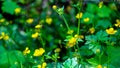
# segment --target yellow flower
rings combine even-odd
[[[75,31],[73,30],[69,30],[68,29],[67,34],[71,34]]]
[[[47,19],[46,17],[46,23],[50,25],[52,22],[52,18],[48,17]]]
[[[3,17],[1,20],[0,18],[0,23],[5,22],[5,19]]]
[[[107,68],[107,66],[104,66],[104,68]]]
[[[107,34],[114,34],[118,31],[113,29],[115,28],[108,28],[110,29],[106,29]]]
[[[83,13],[81,12],[77,14],[76,17],[77,19],[82,18]]]
[[[34,20],[31,18],[30,18],[25,21],[29,24],[32,24]]]
[[[41,68],[41,65],[38,65],[37,68]]]
[[[96,53],[100,53],[100,49],[96,49]]]
[[[67,45],[69,47],[73,47],[76,43],[77,39],[74,37],[73,37],[69,39]]]
[[[48,63],[44,62],[42,64],[42,68],[46,68],[47,64]]]
[[[60,48],[56,48],[54,51],[54,52],[58,52],[57,53],[61,51],[61,49]]]
[[[38,48],[40,49],[36,49],[33,55],[34,56],[40,56],[46,51],[42,48]]]
[[[32,33],[32,38],[34,38],[34,39],[38,37],[39,35],[39,33],[37,32],[33,34]]]
[[[8,40],[9,38],[8,34],[7,36],[6,34],[3,38],[4,40]]]
[[[84,36],[82,35],[75,34],[74,37],[78,39],[84,39]]]
[[[89,22],[90,19],[87,17],[88,18],[84,18],[84,22]]]
[[[58,8],[56,7],[58,6],[54,5],[51,7],[55,10]]]
[[[92,35],[95,31],[95,28],[93,27],[89,29],[89,31]]]
[[[31,53],[30,52],[29,48],[27,46],[23,52],[24,55]]]
[[[101,8],[102,8],[103,4],[103,2],[99,2],[98,7]]]
[[[34,27],[38,29],[42,27],[43,26],[39,24]]]
[[[71,9],[71,6],[67,6],[67,10],[68,12],[71,11],[72,7]]]
[[[21,12],[21,8],[16,8],[15,10],[15,14],[17,14]]]
[[[97,67],[98,68],[102,68],[102,65],[99,64]]]
[[[115,25],[116,27],[120,27],[120,20],[118,18],[116,21],[117,23]]]
[[[9,36],[3,32],[2,31],[0,38],[1,39],[5,40],[9,40]]]

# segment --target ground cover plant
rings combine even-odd
[[[120,31],[120,0],[102,0],[104,1],[96,0],[0,0],[0,68],[120,68]]]

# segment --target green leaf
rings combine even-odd
[[[99,63],[98,59],[96,58],[90,58],[92,59],[88,59],[87,61],[94,66],[98,65]]]
[[[69,59],[71,58],[67,59],[63,64],[63,67],[61,68],[77,68],[81,66],[82,65],[78,65],[77,58],[75,58]]]
[[[93,13],[97,12],[97,5],[93,4],[90,4],[90,2],[87,6],[86,11],[91,12],[89,13]]]
[[[10,14],[14,14],[14,10],[19,7],[16,3],[17,2],[10,1],[12,0],[5,0],[2,5],[2,11]]]
[[[107,7],[103,5],[100,9],[99,7],[98,10],[97,15],[102,18],[109,17],[110,17],[111,10]]]
[[[103,42],[108,40],[108,34],[104,31],[100,30],[102,31],[97,32],[96,35],[98,40]]]
[[[110,21],[108,20],[99,20],[95,28],[97,28],[101,27],[105,29],[111,26],[112,25]]]
[[[0,68],[8,68],[9,67],[8,58],[7,52],[4,48],[4,47],[0,45]]]

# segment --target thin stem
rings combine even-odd
[[[61,16],[63,19],[65,23],[68,30],[70,30],[69,26],[64,16],[65,15],[61,15]]]
[[[79,35],[80,31],[80,18],[78,20],[78,30],[77,34]],[[79,8],[78,6],[79,13],[80,11],[80,10],[82,7],[82,0],[80,0],[80,4],[81,3]],[[79,16],[80,17],[80,13]]]
[[[80,31],[80,17],[78,20],[78,30],[77,34],[79,35]]]
[[[44,42],[40,34],[40,39],[43,47],[44,49],[45,45]]]
[[[20,64],[21,68],[23,68],[22,62],[20,62]]]

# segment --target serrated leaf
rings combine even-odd
[[[108,40],[108,34],[104,31],[100,30],[100,31],[96,33],[96,35],[98,40],[103,42],[104,41]]]
[[[104,6],[100,7],[102,8],[98,8],[98,10],[97,15],[102,18],[109,17],[111,12],[111,11],[108,7]]]
[[[2,5],[2,11],[10,14],[14,14],[14,10],[19,7],[16,3],[17,2],[10,1],[12,0],[5,0]]]
[[[6,54],[8,54],[6,50],[5,50],[3,46],[0,46],[0,67],[3,68],[8,68],[9,66],[8,59],[8,55]]]
[[[105,29],[111,26],[112,25],[109,20],[99,20],[95,28],[97,28],[101,27]]]

